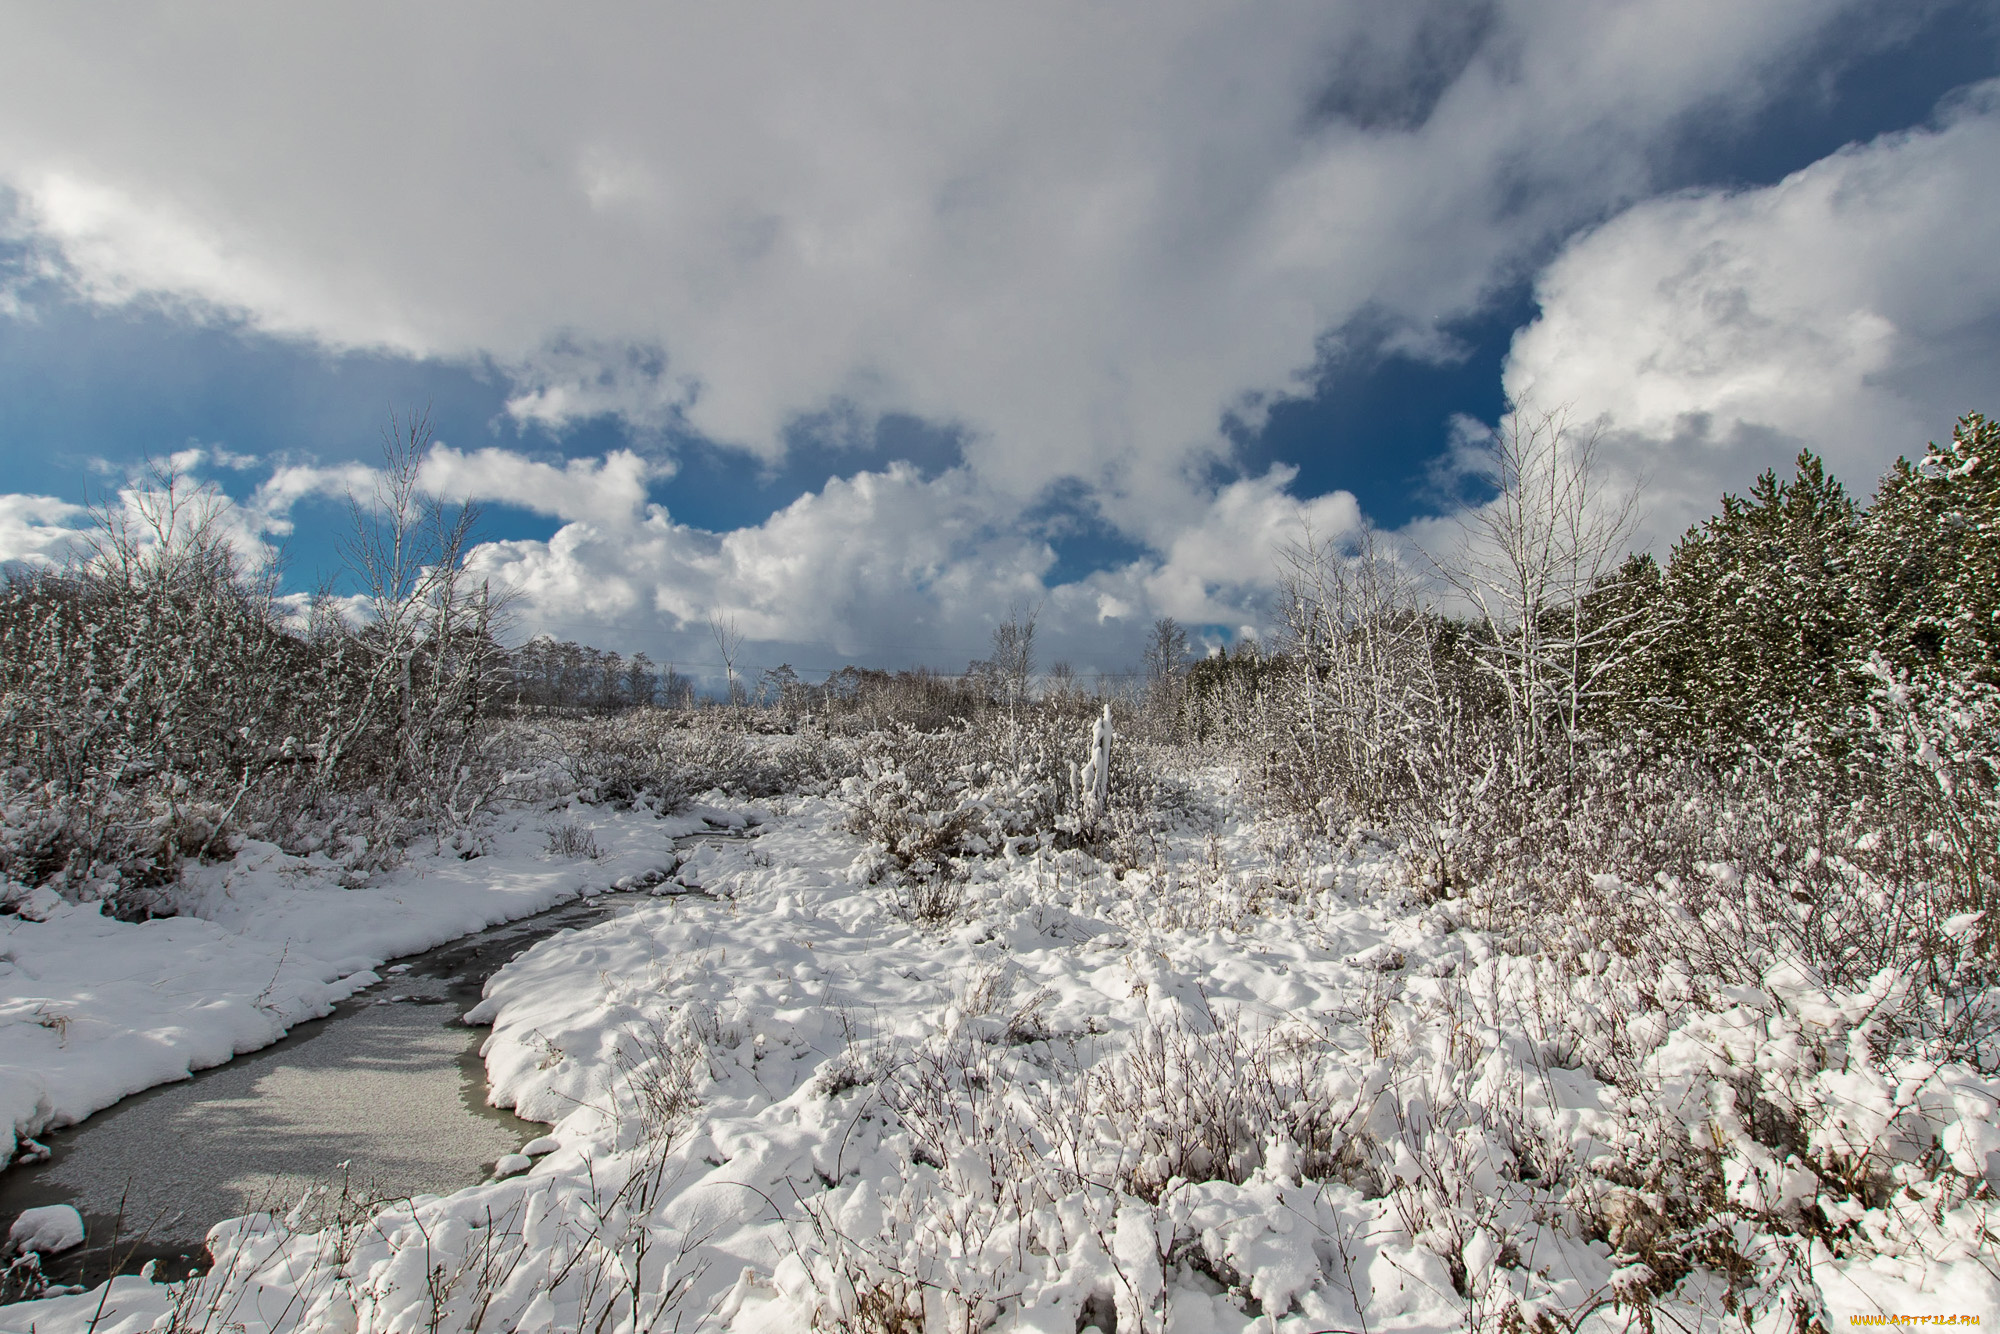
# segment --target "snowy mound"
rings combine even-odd
[[[78,1211],[69,1205],[54,1205],[24,1210],[16,1219],[9,1231],[7,1245],[9,1253],[19,1254],[29,1252],[56,1254],[82,1244],[85,1237],[84,1223]]]

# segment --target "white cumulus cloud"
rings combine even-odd
[[[88,522],[89,513],[86,507],[48,497],[14,493],[0,495],[0,565],[15,563],[31,566],[48,567],[61,564],[74,549],[79,530]]]
[[[1303,505],[1284,494],[1289,468],[1225,487],[1166,554],[1050,586],[1055,551],[1032,532],[1020,505],[961,467],[927,479],[905,464],[832,481],[753,526],[718,534],[676,522],[659,505],[613,522],[569,522],[549,539],[488,542],[473,553],[474,571],[515,593],[514,611],[523,631],[606,638],[684,662],[713,658],[709,618],[731,620],[749,638],[754,659],[771,666],[782,656],[810,666],[837,660],[923,662],[952,668],[983,652],[993,624],[1012,612],[1037,612],[1045,662],[1061,657],[1098,670],[1127,667],[1150,620],[1166,614],[1196,625],[1262,623],[1263,603],[1286,543],[1350,533],[1360,519],[1352,497],[1342,492]]]
[[[132,5],[110,23],[85,6],[17,7],[0,58],[0,225],[93,303],[146,302],[310,342],[459,361],[503,377],[513,418],[558,430],[596,413],[691,431],[771,461],[802,417],[835,422],[861,440],[882,413],[909,413],[963,441],[963,462],[929,478],[903,464],[854,473],[736,532],[709,532],[672,514],[671,465],[630,450],[565,461],[501,447],[433,449],[421,480],[450,497],[519,506],[561,521],[553,537],[479,547],[478,569],[516,592],[522,625],[695,661],[711,614],[735,618],[760,655],[953,664],[1011,607],[1041,607],[1045,656],[1121,667],[1152,617],[1258,629],[1281,552],[1308,531],[1337,537],[1360,522],[1352,495],[1294,498],[1289,467],[1230,481],[1219,424],[1310,389],[1328,338],[1357,319],[1415,355],[1450,356],[1440,324],[1468,312],[1581,225],[1537,284],[1544,313],[1513,347],[1507,389],[1605,423],[1612,464],[1653,474],[1659,537],[1808,441],[1858,485],[1985,392],[2000,319],[1990,237],[2000,140],[1990,93],[1971,97],[1936,126],[1840,153],[1770,189],[1654,198],[1656,160],[1690,125],[1751,114],[1827,34],[1893,28],[1883,0],[1640,0],[1552,6],[1540,0],[1287,1],[1231,10],[1192,0],[1144,5],[616,5],[563,11],[455,0],[414,8],[360,0],[334,7]],[[253,545],[287,533],[300,500],[373,491],[369,466],[278,463],[234,518]],[[1105,519],[1148,552],[1127,564],[1056,585],[1045,509],[1052,496]],[[70,511],[20,495],[0,500],[0,553],[52,560]]]
[[[1895,456],[1917,456],[1963,412],[2000,410],[1993,371],[2000,362],[2000,267],[1992,259],[2000,239],[2000,82],[1970,90],[1931,127],[1898,133],[1835,154],[1768,188],[1692,193],[1640,203],[1567,247],[1537,282],[1543,314],[1515,340],[1505,377],[1508,392],[1604,426],[1606,459],[1624,473],[1646,475],[1650,514],[1645,535],[1655,546],[1669,541],[1768,466],[1785,472],[1799,447],[1811,447],[1863,499]]]
[[[677,522],[658,505],[614,520],[568,522],[549,539],[492,542],[477,549],[471,561],[477,573],[516,593],[515,612],[524,629],[607,638],[681,660],[715,656],[706,624],[711,617],[733,620],[754,645],[797,646],[815,662],[827,658],[953,664],[983,643],[990,620],[1014,603],[1031,605],[1045,596],[1041,578],[1053,561],[1053,552],[1014,523],[1019,513],[961,468],[927,480],[905,464],[832,481],[752,526],[720,534]]]
[[[1133,570],[1146,594],[1142,605],[1191,623],[1229,623],[1241,617],[1258,590],[1271,586],[1289,551],[1351,535],[1360,527],[1361,516],[1353,495],[1338,491],[1301,505],[1283,490],[1294,474],[1290,467],[1278,467],[1259,478],[1242,480],[1220,490],[1206,512],[1171,540],[1164,563],[1142,563]]]

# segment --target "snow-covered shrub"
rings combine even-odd
[[[1486,1303],[1490,1318],[1509,1308],[1517,1288],[1491,1281],[1494,1266],[1514,1266],[1522,1288],[1553,1304],[1561,1285],[1519,1269],[1541,1219],[1554,1220],[1547,1244],[1567,1234],[1560,1217],[1606,1191],[1550,1145],[1567,1142],[1563,1107],[1543,1098],[1528,1068],[1481,1069],[1471,1048],[1453,1066],[1432,1043],[1436,1029],[1412,1025],[1417,1045],[1354,1070],[1325,1033],[1294,1024],[1264,1027],[1205,1006],[1159,1016],[1122,1047],[1019,1052],[970,1012],[937,1038],[852,1062],[905,1135],[898,1178],[838,1184],[807,1206],[818,1246],[802,1260],[828,1328],[981,1329],[1002,1310],[1046,1309],[1069,1329],[1088,1317],[1143,1331],[1169,1328],[1168,1276],[1193,1275],[1229,1294],[1242,1311],[1277,1317],[1344,1263],[1353,1288],[1356,1240],[1383,1247],[1387,1237],[1439,1257],[1438,1283]],[[857,1089],[853,1083],[826,1086],[834,1098]]]
[[[0,1269],[0,1305],[24,1301],[32,1301],[65,1290],[61,1284],[52,1284],[43,1269],[41,1255],[38,1250],[28,1249],[8,1258],[4,1269]]]
[[[701,793],[716,789],[738,796],[754,798],[820,791],[853,770],[852,743],[807,724],[794,732],[763,732],[758,711],[747,709],[674,710],[639,708],[611,714],[541,715],[510,720],[503,727],[522,773],[533,773],[539,760],[553,758],[561,781],[529,784],[543,797],[559,799],[574,795],[620,807],[642,804],[662,813],[676,812]]]
[[[1110,746],[1104,786],[1104,809],[1086,819],[1086,793],[1079,788],[1075,755],[1100,718],[1089,704],[1033,709],[954,723],[928,734],[904,726],[863,740],[857,773],[843,782],[839,791],[850,812],[849,829],[877,845],[887,868],[915,887],[965,879],[977,859],[1068,846],[1095,846],[1123,866],[1151,862],[1147,841],[1169,822],[1192,811],[1191,795],[1168,774],[1160,746],[1143,744]]]
[[[594,860],[601,854],[593,830],[573,818],[551,825],[547,832],[547,850],[552,856]]]
[[[1076,810],[1075,820],[1080,833],[1092,833],[1109,808],[1108,796],[1114,736],[1113,710],[1107,703],[1102,714],[1092,725],[1088,757],[1080,769],[1073,761],[1071,767],[1071,798]]]
[[[677,1183],[663,1141],[652,1141],[606,1160],[585,1177],[517,1178],[479,1188],[476,1204],[433,1196],[371,1203],[324,1218],[310,1195],[288,1214],[259,1213],[224,1222],[209,1234],[212,1269],[174,1289],[171,1312],[159,1327],[173,1334],[227,1334],[254,1318],[257,1328],[386,1331],[645,1330],[675,1328],[676,1312],[706,1268],[693,1254],[704,1238],[697,1227],[671,1225],[657,1215]]]
[[[789,793],[817,795],[831,790],[839,781],[857,771],[859,761],[853,743],[812,722],[794,724],[773,710],[709,710],[693,715],[686,736],[685,760],[706,784],[739,796],[757,799]]]
[[[1030,836],[1034,831],[1033,818],[1011,805],[996,810],[988,789],[1007,784],[1008,777],[985,754],[971,725],[962,723],[928,735],[906,729],[870,738],[863,748],[860,773],[843,781],[841,795],[850,810],[849,829],[876,844],[896,872],[919,879],[964,876],[966,858],[997,853],[1010,836]],[[1033,804],[1039,794],[1027,793]]]
[[[1886,833],[1898,843],[1902,875],[1926,880],[1935,887],[1934,910],[1941,916],[1985,912],[1986,943],[2000,949],[2000,915],[1987,911],[2000,906],[2000,689],[1978,680],[1898,673],[1878,654],[1866,666],[1874,687],[1868,713],[1884,780],[1884,799],[1889,808]]]
[[[616,1061],[619,1077],[613,1102],[614,1115],[634,1117],[645,1134],[656,1140],[671,1141],[700,1104],[701,1095],[712,1078],[711,1063],[713,1049],[721,1040],[716,1014],[682,1004],[665,1020],[642,1020],[628,1027],[617,1045]]]
[[[677,728],[665,711],[641,709],[618,714],[539,718],[509,722],[506,727],[520,736],[516,746],[524,756],[549,756],[560,771],[561,780],[548,795],[560,800],[572,796],[621,808],[644,803],[663,813],[678,811],[701,790],[700,777],[683,763]]]
[[[1454,987],[1412,980],[1388,1013],[1386,1050],[1421,1072],[1424,1043],[1446,1061],[1378,1107],[1370,1128],[1377,1145],[1408,1144],[1411,1156],[1374,1159],[1414,1236],[1429,1232],[1447,1259],[1484,1229],[1505,1242],[1509,1207],[1571,1218],[1583,1234],[1608,1240],[1628,1265],[1626,1298],[1649,1301],[1695,1273],[1729,1275],[1726,1302],[1809,1310],[1817,1300],[1808,1261],[1884,1253],[1949,1257],[2000,1218],[1992,1110],[2000,1105],[1999,1054],[1985,1047],[1984,1068],[1958,1036],[1971,994],[1931,983],[1935,962],[1918,955],[1841,985],[1801,961],[1798,935],[1774,928],[1771,908],[1734,868],[1710,865],[1701,887],[1632,885],[1603,875],[1559,906],[1540,896],[1471,895],[1454,909],[1501,949]],[[1468,1189],[1452,1157],[1468,1126],[1496,1148],[1492,1182]],[[1563,1106],[1588,1108],[1582,1141]],[[1418,1120],[1460,1130],[1416,1134]],[[1499,1223],[1477,1203],[1498,1196]]]
[[[1326,1035],[1301,1022],[1250,1030],[1239,1011],[1219,1015],[1205,1003],[1195,1014],[1175,1013],[1146,1025],[1124,1051],[1079,1071],[1072,1104],[1045,1106],[1043,1131],[1055,1146],[1058,1163],[1079,1181],[1116,1181],[1129,1194],[1157,1203],[1174,1182],[1228,1181],[1239,1185],[1275,1157],[1311,1179],[1333,1179],[1355,1164],[1341,1157],[1351,1138],[1354,1103],[1334,1096],[1328,1084],[1330,1045]]]
[[[1089,1193],[1065,1188],[1051,1171],[1050,1146],[1039,1130],[1034,1109],[1037,1087],[1021,1056],[1006,1045],[985,1040],[984,1026],[966,1023],[919,1044],[888,1043],[868,1052],[851,1052],[845,1067],[868,1083],[849,1097],[878,1097],[891,1116],[899,1138],[896,1177],[837,1186],[806,1205],[815,1246],[803,1259],[799,1277],[819,1294],[819,1327],[889,1331],[978,1330],[989,1325],[1005,1303],[1018,1301],[1046,1271],[1050,1225],[1056,1225],[1055,1251],[1062,1251],[1058,1209],[1103,1210]],[[834,1098],[856,1085],[826,1084]]]
[[[245,578],[218,529],[214,500],[170,489],[138,499],[139,516],[107,517],[95,560],[68,573],[11,577],[0,591],[0,871],[26,883],[49,883],[74,898],[107,898],[121,911],[155,906],[153,891],[173,879],[182,859],[227,854],[232,832],[290,831],[318,797],[316,745],[329,707],[345,689],[339,670],[282,627],[266,586]]]

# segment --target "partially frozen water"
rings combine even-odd
[[[326,1018],[298,1025],[281,1041],[180,1082],[132,1096],[77,1126],[44,1135],[51,1160],[0,1172],[0,1221],[34,1206],[69,1202],[85,1215],[87,1247],[47,1261],[49,1271],[65,1281],[100,1280],[108,1270],[131,1272],[147,1259],[158,1259],[162,1277],[205,1262],[202,1240],[214,1222],[255,1210],[285,1211],[311,1186],[342,1183],[373,1199],[449,1192],[487,1179],[495,1161],[546,1130],[487,1104],[486,1071],[477,1050],[488,1030],[460,1023],[493,973],[536,941],[566,928],[587,926],[652,898],[651,892],[607,893],[474,934],[390,966],[384,981],[359,993]]]

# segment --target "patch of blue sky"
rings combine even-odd
[[[847,414],[830,413],[796,420],[787,431],[784,458],[765,464],[741,451],[692,436],[673,436],[671,446],[677,469],[672,479],[654,490],[676,520],[712,531],[727,531],[757,524],[804,496],[821,490],[830,478],[882,471],[897,463],[908,464],[927,480],[963,463],[963,432],[903,413],[888,413],[868,427],[858,429]],[[616,447],[623,427],[612,418],[591,421],[587,430],[605,433],[598,446],[589,447],[587,433],[570,433],[564,440],[570,452],[588,455]]]
[[[1698,109],[1685,117],[1680,132],[1656,166],[1660,186],[1669,189],[1703,186],[1748,187],[1772,184],[1851,143],[1926,123],[1951,91],[2000,75],[2000,13],[1989,0],[1953,0],[1949,3],[1913,3],[1899,8],[1858,8],[1826,30],[1812,49],[1796,54],[1794,72],[1781,93],[1746,118],[1721,108]]]
[[[1421,357],[1395,350],[1391,330],[1364,317],[1327,341],[1335,349],[1320,364],[1314,395],[1273,404],[1255,431],[1236,418],[1224,426],[1236,449],[1230,468],[1217,468],[1218,480],[1232,470],[1257,475],[1280,463],[1298,468],[1288,490],[1302,498],[1341,489],[1354,493],[1364,515],[1378,527],[1391,530],[1421,515],[1445,512],[1453,500],[1433,484],[1432,471],[1451,440],[1452,420],[1460,415],[1490,424],[1506,409],[1500,374],[1513,333],[1536,313],[1530,289],[1524,282],[1492,300],[1481,313],[1438,330],[1437,346],[1453,350],[1449,357]]]
[[[101,499],[133,467],[198,446],[211,454],[200,475],[243,500],[279,461],[379,461],[390,414],[428,410],[438,439],[472,449],[506,435],[517,449],[524,443],[503,416],[504,387],[485,369],[365,352],[332,353],[302,341],[271,337],[226,321],[193,319],[149,303],[104,308],[70,299],[46,284],[21,292],[22,311],[0,318],[0,459],[5,461],[5,491],[46,495],[76,504]],[[288,585],[309,588],[338,571],[343,515],[336,501],[313,499],[300,503],[295,533],[283,543]],[[512,507],[494,506],[481,528],[488,537],[547,538],[557,521]],[[544,438],[526,443],[555,453],[558,443]],[[217,466],[217,459],[256,460],[243,467]]]
[[[1048,544],[1056,559],[1043,578],[1050,587],[1081,581],[1098,571],[1124,566],[1147,555],[1147,547],[1125,535],[1104,519],[1096,503],[1081,482],[1065,478],[1046,489],[1021,516],[1025,528]]]

